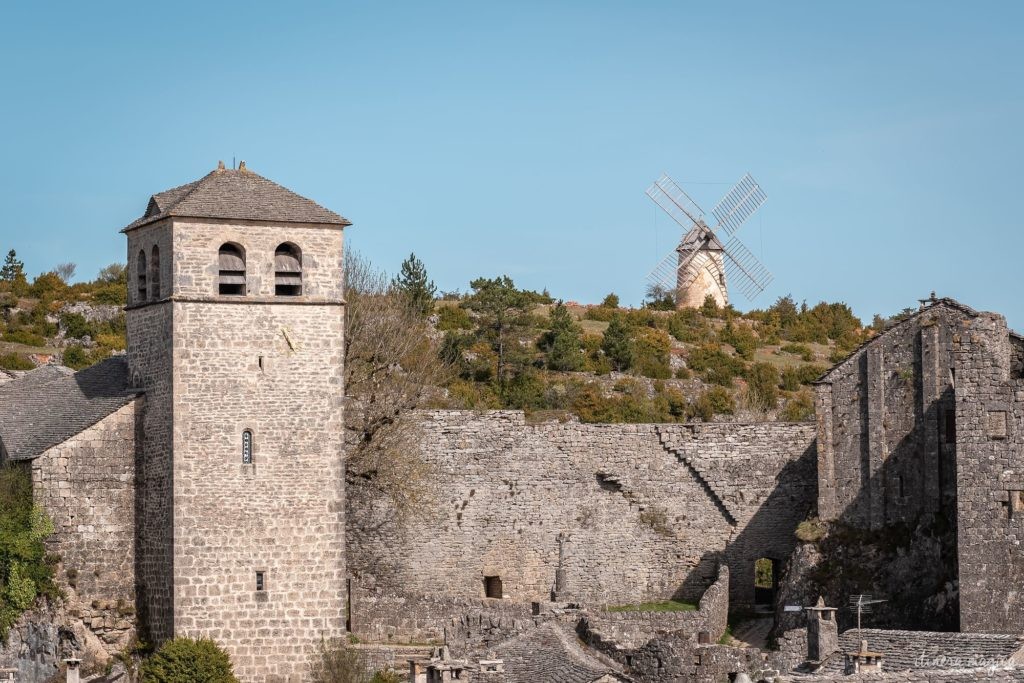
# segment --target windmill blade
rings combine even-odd
[[[729,286],[739,290],[750,302],[765,289],[774,277],[763,264],[742,244],[738,238],[734,237],[724,247],[726,276]]]
[[[660,286],[667,291],[675,293],[679,290],[688,287],[696,277],[696,271],[687,272],[684,279],[680,282],[680,273],[692,262],[699,250],[690,250],[688,254],[681,255],[677,248],[669,252],[648,274],[647,279],[651,284]]]
[[[721,229],[728,236],[732,236],[742,225],[766,200],[767,196],[754,179],[748,173],[731,189],[715,207],[712,212],[717,221],[716,231]]]
[[[676,222],[686,231],[703,224],[703,211],[667,174],[663,174],[659,179],[646,190],[646,194],[657,204]]]

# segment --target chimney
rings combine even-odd
[[[246,166],[246,162],[243,160],[239,162],[239,166],[238,170],[244,172],[248,171],[247,170]]]
[[[862,673],[867,673],[882,672],[882,667],[883,655],[877,652],[873,652],[868,649],[868,640],[861,640],[858,652],[849,652],[844,655],[845,662],[844,673],[848,675]]]
[[[221,171],[225,170],[225,165],[222,159],[218,161],[217,170]]]
[[[836,620],[836,614],[837,608],[826,607],[823,599],[820,595],[815,607],[805,608],[807,612],[807,659],[811,662],[822,662],[839,649],[838,628]]]
[[[64,660],[66,667],[66,683],[80,683],[80,673],[79,668],[82,660],[75,658],[69,658]]]

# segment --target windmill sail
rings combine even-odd
[[[748,300],[752,300],[766,288],[773,278],[767,268],[734,236],[725,246],[725,262],[726,276],[731,285],[735,286]]]
[[[721,230],[728,236],[732,236],[753,213],[766,201],[767,196],[750,174],[746,174],[723,198],[712,211],[718,224],[716,230]]]
[[[667,175],[663,174],[645,193],[685,230],[689,230],[703,224],[703,210]]]

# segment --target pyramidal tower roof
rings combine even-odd
[[[294,223],[307,223],[340,226],[352,225],[346,218],[282,186],[247,169],[243,161],[237,169],[227,169],[221,161],[218,168],[196,181],[155,194],[151,197],[145,214],[128,225],[121,231],[126,232],[170,216],[200,218],[229,219]]]

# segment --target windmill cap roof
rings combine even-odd
[[[724,251],[724,247],[714,232],[709,229],[694,228],[685,235],[678,248],[681,249],[690,249],[703,247],[708,250],[713,250]],[[704,246],[705,238],[709,238]]]
[[[248,220],[268,222],[307,223],[346,227],[352,223],[342,216],[248,169],[243,160],[238,169],[228,169],[219,161],[218,168],[198,180],[152,195],[143,215],[125,227],[123,233],[170,216],[181,217]]]

